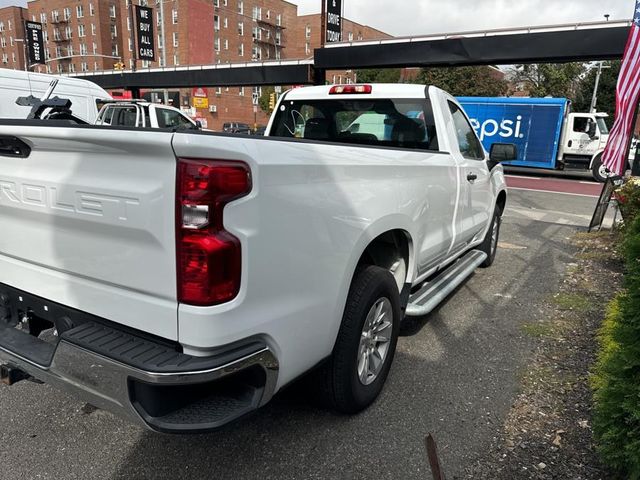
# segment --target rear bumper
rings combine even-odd
[[[0,319],[0,363],[11,369],[17,369],[39,380],[72,393],[87,402],[156,431],[168,433],[202,432],[214,430],[242,417],[266,403],[274,395],[278,374],[278,361],[267,345],[260,340],[251,340],[223,348],[211,357],[194,357],[177,351],[175,346],[108,324],[87,321],[64,332],[56,344],[51,344],[13,327],[13,323]]]

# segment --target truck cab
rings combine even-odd
[[[600,170],[602,165],[600,158],[606,146],[609,135],[609,131],[606,121],[608,115],[604,113],[571,113],[567,116],[559,153],[559,162],[567,166],[591,169],[595,178],[601,180],[607,176],[606,172]]]
[[[179,110],[173,107],[153,103],[142,100],[129,100],[127,101],[118,101],[106,103],[99,112],[95,125],[105,125],[123,127],[150,128],[181,128],[195,130],[201,129],[199,122],[194,121]]]

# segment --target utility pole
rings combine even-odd
[[[135,37],[136,25],[135,20],[134,9],[134,5],[133,0],[129,2],[129,9],[128,16],[129,14],[130,32],[130,40],[132,47],[132,71],[135,72],[137,64],[137,53]]]
[[[320,48],[324,48],[326,40],[326,0],[321,0],[321,25],[320,40],[321,38],[320,44]]]
[[[597,96],[601,75],[603,69],[611,68],[611,66],[604,66],[602,61],[600,61],[598,66],[598,70],[596,76],[595,85],[590,107],[590,113],[596,113]]]
[[[165,27],[164,4],[164,0],[159,0],[160,16],[161,19],[160,26],[162,41],[162,66],[166,67],[167,63],[166,62],[166,44]],[[163,101],[166,106],[168,103],[168,90],[163,88]]]

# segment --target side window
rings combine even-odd
[[[574,117],[573,127],[573,131],[575,132],[582,133],[587,133],[589,128],[589,118],[587,117]]]
[[[457,139],[461,154],[466,158],[480,160],[484,160],[484,151],[473,129],[464,114],[458,106],[452,102],[448,102],[453,121]]]
[[[110,124],[113,126],[136,127],[137,117],[137,111],[136,107],[121,107],[113,109],[113,115]]]
[[[156,108],[158,123],[159,128],[168,128],[185,127],[190,128],[194,125],[186,119],[181,113],[176,111],[163,108]]]

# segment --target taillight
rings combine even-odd
[[[248,194],[251,190],[251,177],[249,168],[244,162],[192,159],[179,159],[177,173],[176,204],[177,258],[177,276],[178,298],[181,303],[202,306],[213,305],[229,301],[237,295],[240,287],[241,271],[241,246],[239,240],[224,229],[223,212],[226,204]]]
[[[329,93],[330,95],[343,94],[372,94],[372,85],[367,85],[349,84],[347,85],[335,85],[330,89]]]

